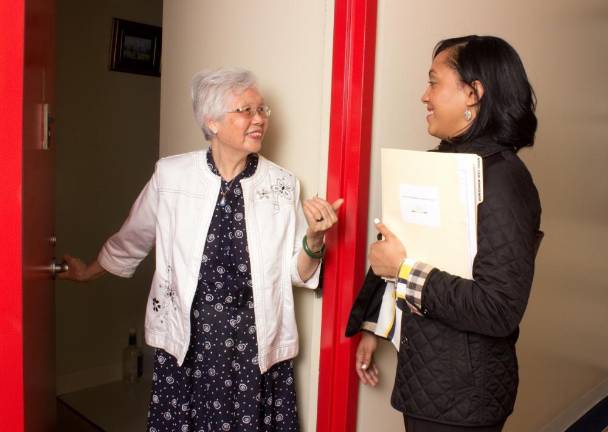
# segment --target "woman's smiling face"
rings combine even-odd
[[[444,140],[460,135],[469,127],[471,119],[465,119],[465,112],[469,106],[472,88],[463,82],[455,69],[448,64],[451,52],[448,48],[434,57],[429,74],[429,83],[420,100],[427,106],[428,113],[426,117],[428,125],[428,134]],[[475,112],[471,109],[473,117]]]
[[[246,155],[252,153],[256,153],[261,150],[262,142],[268,126],[268,117],[260,107],[265,107],[264,99],[256,88],[252,87],[240,93],[234,93],[228,100],[227,107],[227,111],[221,119],[210,122],[210,128],[215,130],[215,134],[214,139],[227,150]],[[253,116],[246,112],[234,112],[237,110],[243,110],[250,107]]]

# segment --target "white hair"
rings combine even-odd
[[[195,119],[202,130],[206,140],[211,140],[214,134],[207,126],[207,121],[212,120],[221,120],[223,117],[227,108],[228,99],[232,93],[238,94],[250,88],[257,86],[257,82],[255,77],[252,72],[239,68],[220,68],[212,70],[203,70],[194,75],[191,86],[191,94]]]

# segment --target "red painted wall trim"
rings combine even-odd
[[[23,431],[23,396],[22,283],[22,207],[21,203],[22,189],[22,141],[24,38],[24,0],[0,0],[0,27],[2,34],[0,41],[0,172],[3,176],[0,184],[0,260],[2,267],[0,274],[0,361],[0,416],[3,431]]]
[[[375,57],[377,0],[335,0],[332,78],[327,196],[331,201],[342,196],[345,200],[338,229],[332,232],[327,240],[331,247],[324,264],[323,303],[318,404],[317,432],[355,432],[357,416],[358,382],[355,369],[354,354],[358,340],[346,338],[344,333],[350,308],[365,275],[367,219],[369,194],[370,156]]]

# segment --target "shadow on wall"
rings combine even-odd
[[[265,136],[261,153],[263,156],[272,161],[279,160],[282,152],[287,150],[281,147],[285,147],[284,138],[284,122],[282,119],[285,114],[283,108],[279,105],[280,97],[276,97],[272,92],[268,92],[261,88],[262,93],[265,101],[272,111],[270,119],[269,127]]]

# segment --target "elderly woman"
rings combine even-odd
[[[336,212],[343,200],[331,204],[317,197],[300,204],[300,185],[294,175],[259,155],[271,114],[250,71],[232,69],[199,72],[192,81],[192,95],[195,117],[210,144],[209,149],[160,159],[152,177],[139,196],[122,228],[104,244],[96,260],[89,265],[66,255],[70,270],[62,278],[86,282],[107,272],[129,278],[143,258],[156,246],[156,268],[146,310],[145,331],[146,343],[157,348],[155,362],[148,425],[149,432],[177,431],[298,431],[293,365],[292,360],[298,353],[298,336],[295,319],[292,285],[314,288],[318,285],[320,261],[325,253],[324,235],[337,221]]]

